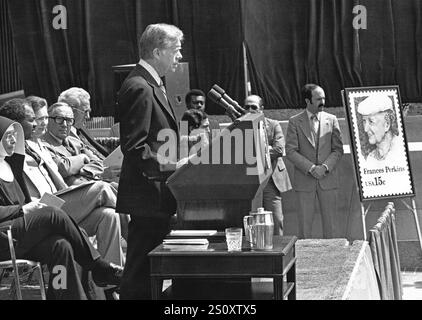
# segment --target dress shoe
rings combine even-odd
[[[96,269],[92,270],[92,277],[95,283],[98,287],[119,286],[120,286],[124,268],[120,266],[110,263],[108,267],[101,270]]]

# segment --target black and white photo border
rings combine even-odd
[[[351,149],[353,157],[360,196],[362,202],[370,200],[400,198],[405,197],[412,197],[415,195],[414,186],[409,158],[409,153],[403,121],[402,105],[398,86],[384,86],[382,87],[373,87],[347,88],[342,92],[344,100],[349,128]],[[359,103],[374,94],[380,95],[384,94],[391,98],[393,103],[393,108],[397,119],[398,135],[400,147],[400,156],[391,162],[368,163],[366,160],[368,153],[368,142],[363,131],[362,121],[362,116],[358,114],[357,110]]]

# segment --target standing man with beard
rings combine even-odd
[[[161,243],[170,230],[170,217],[176,213],[176,202],[166,184],[166,179],[176,170],[177,154],[173,154],[172,159],[158,152],[165,142],[160,140],[158,135],[164,131],[174,133],[174,141],[178,144],[178,127],[175,114],[168,100],[165,87],[161,78],[170,72],[174,72],[182,58],[181,52],[183,37],[183,32],[175,26],[166,24],[155,24],[148,26],[140,38],[139,47],[141,60],[123,83],[118,95],[118,110],[121,123],[121,130],[120,134],[122,151],[124,155],[118,193],[116,211],[132,215],[129,227],[127,258],[121,286],[121,299],[151,299],[151,291],[149,262],[147,254]]]
[[[343,147],[338,119],[334,115],[324,112],[325,100],[324,90],[320,86],[313,84],[306,84],[302,89],[302,97],[306,104],[306,110],[290,118],[286,137],[286,150],[287,158],[295,165],[294,182],[294,188],[298,199],[298,236],[303,239],[311,237],[313,220],[315,209],[315,200],[318,199],[322,220],[323,238],[334,238],[334,216],[337,210],[337,193],[338,183],[335,168],[343,153]]]

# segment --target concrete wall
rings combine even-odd
[[[336,237],[352,240],[363,239],[363,235],[360,203],[352,157],[350,153],[349,140],[349,131],[346,119],[339,119],[343,140],[345,146],[345,154],[338,165],[337,172],[340,186],[339,193],[339,204],[338,213],[335,218],[335,222],[337,230]],[[405,119],[405,129],[410,149],[410,160],[416,195],[416,202],[419,218],[419,222],[422,226],[422,194],[420,193],[422,189],[422,142],[422,132],[421,128],[422,122],[422,116],[413,116]],[[384,200],[365,202],[365,208],[369,203],[373,204],[366,218],[366,226],[368,230],[373,226],[381,213],[389,201],[395,202],[396,211],[396,221],[398,240],[417,240],[416,226],[413,214],[403,205],[400,199]],[[297,234],[296,209],[296,201],[294,191],[290,191],[283,194],[283,209],[285,216],[285,235]],[[314,220],[313,233],[313,238],[322,238],[321,221],[318,207],[317,209]],[[294,172],[294,166],[287,160],[285,160],[290,177],[293,182]],[[282,121],[283,132],[286,134],[288,121]],[[403,199],[410,204],[410,199]]]

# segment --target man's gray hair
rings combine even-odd
[[[140,57],[145,60],[146,59],[151,59],[153,56],[153,50],[157,48],[160,49],[166,49],[170,48],[175,45],[177,41],[183,42],[184,36],[183,32],[176,26],[162,23],[158,24],[153,24],[148,26],[145,30],[141,36],[139,40],[139,47]]]
[[[48,112],[49,116],[51,116],[57,108],[64,107],[71,108],[67,103],[61,102],[57,102],[59,103],[56,103],[52,105],[48,108]]]
[[[90,99],[90,95],[88,92],[81,88],[73,87],[61,93],[58,99],[58,102],[63,102],[74,108],[81,109],[82,100],[88,100]]]

